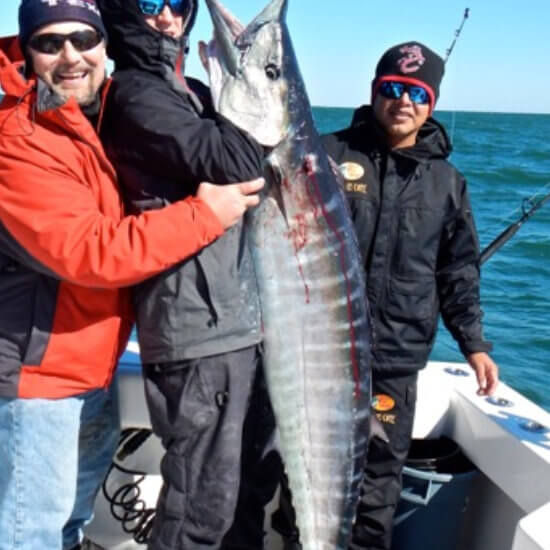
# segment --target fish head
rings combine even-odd
[[[214,27],[214,38],[207,47],[207,68],[210,80],[211,91],[215,109],[266,147],[274,147],[282,141],[289,132],[289,83],[286,72],[286,63],[290,41],[285,21],[286,17],[287,0],[274,0],[245,28],[216,0],[206,0]]]

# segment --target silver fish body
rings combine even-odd
[[[217,0],[207,0],[216,29],[217,51],[210,60],[210,70],[223,78],[212,86],[216,105],[220,112],[259,140],[273,148],[267,160],[266,177],[268,184],[261,204],[247,215],[249,242],[253,255],[262,308],[266,376],[279,431],[281,451],[288,477],[303,550],[324,550],[347,549],[357,502],[369,431],[370,397],[369,330],[363,268],[345,197],[314,127],[309,104],[285,23],[286,1],[275,0],[240,34],[235,43],[236,51],[222,52],[230,43]]]

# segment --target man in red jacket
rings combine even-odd
[[[91,518],[95,496],[107,469],[118,438],[118,419],[112,377],[118,358],[126,344],[133,318],[128,287],[168,268],[216,240],[250,206],[257,204],[261,180],[220,187],[201,183],[196,195],[159,210],[124,217],[115,172],[105,155],[95,129],[101,120],[101,93],[105,88],[105,31],[94,0],[23,0],[19,14],[19,40],[26,64],[12,60],[20,52],[15,38],[0,43],[0,81],[5,94],[0,110],[0,550],[56,550],[78,548],[83,524]]]

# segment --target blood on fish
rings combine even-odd
[[[305,247],[308,243],[308,234],[307,223],[306,219],[305,214],[301,213],[294,216],[294,226],[287,234],[287,238],[291,239],[294,245],[294,248],[296,253]]]
[[[306,222],[305,214],[297,214],[294,218],[295,224],[294,228],[287,232],[286,237],[292,241],[296,260],[300,276],[304,284],[305,296],[305,303],[310,304],[310,292],[309,287],[305,279],[304,271],[299,258],[299,251],[303,249],[307,245],[308,241],[307,220]]]

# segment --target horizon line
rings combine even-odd
[[[467,113],[490,114],[502,114],[525,115],[535,115],[550,116],[550,111],[546,112],[520,111],[504,111],[494,110],[488,111],[480,109],[435,109],[434,113],[442,112],[445,113]],[[363,105],[370,105],[367,103],[355,106],[329,105],[312,105],[312,108],[318,108],[355,110]]]

